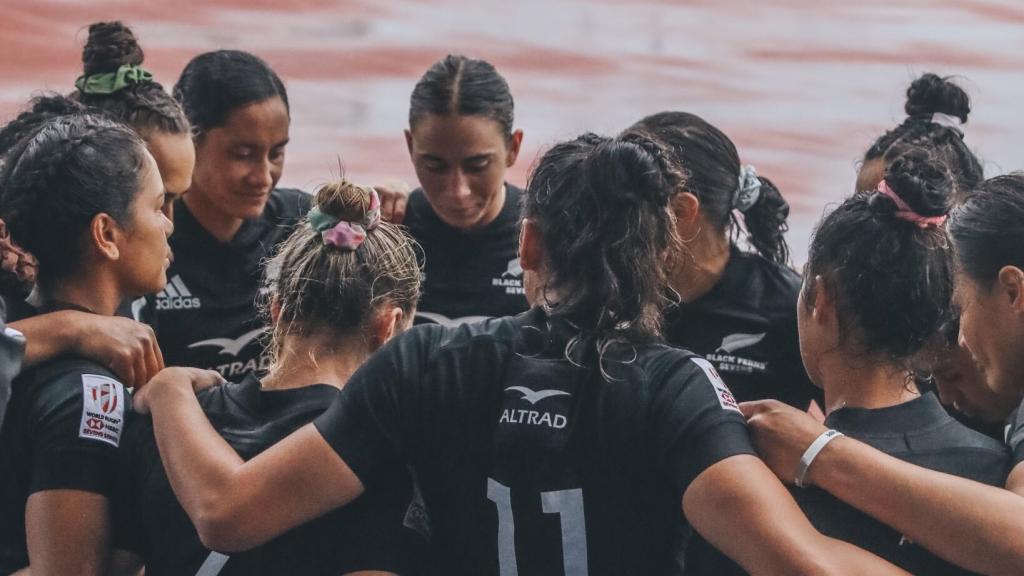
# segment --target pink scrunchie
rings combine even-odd
[[[323,242],[345,250],[355,251],[365,240],[368,232],[377,227],[381,221],[380,212],[380,201],[377,191],[371,188],[370,204],[365,217],[361,222],[338,221],[333,227],[326,229],[321,232]]]
[[[947,218],[945,215],[941,216],[926,217],[916,212],[897,194],[892,190],[884,179],[879,184],[877,190],[894,201],[897,207],[896,216],[898,218],[914,224],[923,229],[932,226],[941,227],[945,222]]]

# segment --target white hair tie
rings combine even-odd
[[[951,129],[958,133],[961,138],[963,138],[964,133],[961,120],[958,117],[943,113],[936,112],[932,114],[930,121],[931,123],[946,127]]]
[[[733,207],[741,212],[745,212],[755,205],[760,198],[762,185],[754,166],[750,165],[744,165],[741,169],[738,180],[738,187],[733,202]]]

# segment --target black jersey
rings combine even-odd
[[[407,481],[400,475],[387,484],[370,491],[346,507],[311,522],[250,551],[230,556],[218,575],[335,575],[360,570],[377,570],[404,573],[413,533],[402,526],[411,496]],[[128,421],[128,437],[122,450],[122,485],[115,500],[117,547],[133,551],[144,559],[147,576],[195,574],[204,563],[225,560],[203,546],[188,516],[175,497],[160,459],[150,418],[136,415]],[[275,391],[262,391],[258,380],[251,374],[240,382],[222,385],[199,393],[199,401],[212,425],[246,461],[320,415],[338,397],[338,389],[325,384]]]
[[[948,415],[934,395],[928,393],[915,400],[888,408],[876,409],[842,408],[831,413],[826,420],[826,425],[900,459],[916,465],[999,487],[1004,487],[1011,459],[1005,445],[961,424]],[[963,575],[971,572],[944,561],[908,539],[895,530],[854,509],[820,489],[814,487],[805,490],[793,489],[796,499],[813,524],[824,534],[852,543],[881,557],[914,574],[943,575]]]
[[[832,412],[825,421],[826,425],[892,456],[916,465],[995,486],[1003,486],[1009,471],[1010,455],[1005,445],[958,422],[949,415],[932,393],[926,393],[919,398],[896,406],[878,409],[844,408]],[[905,537],[897,531],[850,506],[823,490],[814,486],[803,489],[791,488],[792,494],[813,525],[823,534],[848,542],[873,553],[913,574],[932,575],[967,575],[972,573],[943,560]],[[702,556],[699,562],[687,566],[687,574],[726,576],[747,574],[741,568],[719,553]]]
[[[523,285],[523,273],[518,256],[518,244],[520,225],[520,201],[523,191],[507,183],[505,203],[497,218],[481,230],[466,232],[449,226],[437,216],[421,188],[412,192],[408,201],[405,221],[410,233],[422,248],[425,258],[423,292],[418,307],[416,322],[449,324],[519,314],[528,308]]]
[[[1012,452],[1012,465],[1015,466],[1024,461],[1024,401],[1009,417],[1005,435],[1006,441]]]
[[[445,574],[504,575],[584,575],[663,574],[670,566],[678,541],[690,530],[681,511],[681,499],[690,482],[712,464],[737,454],[753,454],[743,418],[729,392],[707,362],[685,351],[658,344],[606,350],[602,366],[607,376],[564,359],[566,338],[550,327],[543,310],[534,309],[519,316],[451,327],[419,325],[383,347],[354,375],[338,401],[316,421],[317,428],[365,485],[371,488],[412,464],[431,524],[433,565]]]
[[[671,344],[685,348],[703,356],[712,362],[739,402],[772,398],[806,411],[812,399],[821,402],[822,392],[811,383],[803,366],[799,350],[796,309],[801,280],[798,274],[788,268],[771,262],[758,255],[744,252],[733,246],[729,261],[719,282],[706,294],[696,301],[673,307],[666,312],[665,328],[666,340]]]
[[[177,202],[174,214],[175,230],[169,241],[175,258],[167,272],[168,284],[158,294],[136,302],[136,317],[153,325],[166,364],[170,366],[187,366],[216,370],[228,379],[237,380],[250,373],[261,373],[267,369],[271,360],[262,337],[266,325],[257,311],[257,299],[261,292],[262,263],[291,232],[311,207],[311,197],[302,191],[290,189],[274,189],[261,217],[245,221],[232,240],[226,243],[218,241],[195,219],[184,202]]]
[[[29,565],[25,529],[25,511],[28,498],[32,493],[60,489],[85,491],[112,497],[116,483],[117,458],[126,416],[131,413],[131,399],[120,382],[107,370],[89,360],[73,357],[63,357],[39,365],[22,373],[14,380],[12,394],[0,436],[0,574],[8,574]]]

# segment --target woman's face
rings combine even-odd
[[[802,361],[810,379],[818,388],[822,387],[822,383],[818,360],[822,349],[822,326],[813,319],[814,304],[807,299],[806,292],[806,283],[814,281],[805,277],[804,282],[800,289],[797,304],[797,318],[799,347]]]
[[[984,378],[986,385],[994,392],[1005,395],[1019,394],[1024,385],[1024,351],[1020,348],[1024,340],[1024,325],[1012,305],[1012,297],[998,279],[990,286],[985,286],[977,282],[961,270],[956,270],[954,300],[960,311],[960,324],[959,343],[969,354],[977,368]]]
[[[998,393],[988,388],[982,373],[978,370],[968,351],[958,346],[945,347],[936,354],[931,370],[938,395],[943,404],[951,406],[968,416],[995,423],[1004,422],[1009,415],[1020,403],[1020,394]]]
[[[172,134],[155,131],[145,138],[147,148],[155,160],[166,191],[164,212],[168,219],[173,220],[173,203],[185,193],[190,187],[196,160],[195,148],[190,134]]]
[[[457,229],[469,231],[484,227],[495,219],[504,205],[504,184],[506,170],[514,164],[519,152],[522,136],[522,131],[513,132],[511,140],[506,138],[499,123],[485,116],[427,114],[406,132],[407,145],[420,184],[432,208],[445,223]]]
[[[166,271],[170,263],[171,251],[167,240],[173,230],[173,225],[164,212],[166,192],[156,162],[150,153],[146,152],[144,166],[140,174],[140,186],[129,211],[129,218],[119,250],[120,256],[116,262],[122,289],[126,295],[134,297],[155,293],[163,288],[167,280]]]
[[[283,99],[276,97],[239,107],[230,113],[224,125],[206,130],[196,138],[195,150],[196,158],[195,168],[189,193],[201,195],[205,201],[226,216],[239,219],[255,218],[261,215],[271,192],[282,175],[285,157],[285,148],[289,140],[290,118]]]

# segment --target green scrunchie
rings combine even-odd
[[[315,231],[322,232],[333,227],[339,223],[340,219],[324,213],[320,211],[318,207],[313,207],[308,213],[310,225]]]
[[[152,73],[137,65],[126,64],[119,67],[116,72],[97,74],[89,76],[81,76],[75,81],[75,86],[82,94],[111,94],[127,87],[127,85],[154,81]]]

